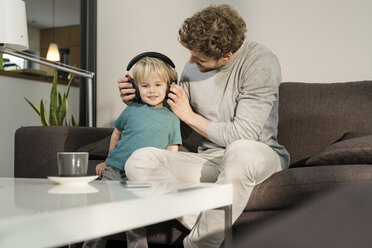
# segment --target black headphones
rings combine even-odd
[[[135,97],[134,101],[140,103],[141,101],[140,93],[138,88],[135,83],[133,78],[129,75],[129,71],[136,62],[145,57],[148,57],[157,58],[161,60],[165,63],[171,66],[175,72],[175,66],[171,59],[165,55],[157,52],[145,52],[136,56],[132,59],[131,60],[127,66],[125,76],[129,78],[129,83],[131,83],[133,88],[136,90],[135,93]],[[177,81],[172,81],[167,83],[168,87],[166,93],[166,99],[168,98],[169,88],[170,84],[176,83],[177,85]]]

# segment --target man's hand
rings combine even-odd
[[[180,86],[176,84],[172,84],[170,87],[170,91],[168,95],[169,99],[167,101],[173,112],[179,119],[187,123],[187,119],[191,117],[194,113],[189,103],[188,97],[187,96],[182,86]]]
[[[128,82],[130,80],[126,77],[122,77],[118,79],[118,86],[121,98],[124,103],[128,105],[129,104],[134,102],[133,100],[135,97],[135,90],[132,86],[132,84]]]
[[[190,105],[189,100],[186,93],[182,87],[178,85],[174,84],[170,86],[170,93],[168,94],[169,100],[168,98],[167,102],[173,112],[178,118],[204,137],[208,138],[207,133],[207,127],[211,121],[196,113],[192,109]]]
[[[104,170],[104,168],[108,165],[104,162],[101,163],[96,166],[96,175],[100,176],[98,177],[101,178],[102,178]]]

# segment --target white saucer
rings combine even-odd
[[[67,185],[63,184],[61,185],[57,185],[48,190],[48,193],[55,194],[83,194],[96,193],[100,191],[96,188],[88,184],[80,185]]]
[[[98,177],[96,174],[95,176],[91,176],[75,177],[63,177],[53,176],[49,176],[48,179],[56,183],[63,185],[84,185],[94,180]]]

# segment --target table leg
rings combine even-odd
[[[232,205],[228,205],[222,208],[224,210],[225,214],[225,236],[224,247],[227,248],[232,248]]]

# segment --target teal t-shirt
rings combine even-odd
[[[110,156],[106,159],[106,163],[119,169],[124,170],[124,166],[127,160],[134,151],[140,148],[147,147],[154,147],[162,149],[166,149],[167,146],[182,143],[180,128],[180,121],[167,107],[159,108],[154,107],[144,104],[140,104],[134,103],[129,105],[124,109],[119,117],[112,125],[122,132],[121,137],[116,147],[110,150]]]

